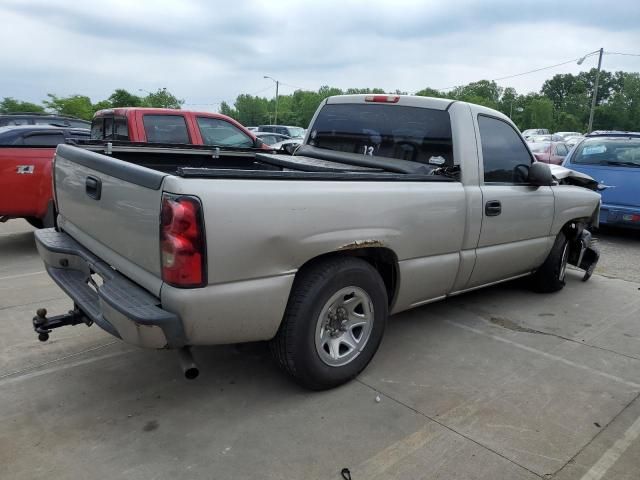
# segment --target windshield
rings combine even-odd
[[[303,137],[305,132],[303,128],[299,127],[288,127],[288,129],[289,133],[292,138],[296,138]]]
[[[611,139],[595,138],[597,139],[586,140],[578,146],[572,159],[572,163],[581,164],[621,166],[640,167],[640,139]]]
[[[453,158],[450,120],[448,111],[395,105],[373,104],[327,104],[321,110],[311,128],[309,139],[309,145],[330,150],[399,159],[435,165],[453,165]]]

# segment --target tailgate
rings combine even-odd
[[[161,284],[159,225],[163,179],[167,174],[69,145],[61,145],[57,148],[54,169],[55,190],[59,215],[59,227],[94,254],[155,295],[159,295]]]

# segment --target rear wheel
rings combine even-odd
[[[377,350],[383,335],[388,313],[386,288],[378,272],[367,262],[359,258],[347,257],[331,259],[311,266],[300,272],[294,284],[285,315],[279,331],[271,343],[271,350],[278,364],[301,385],[316,390],[331,388],[351,380],[365,368]]]
[[[564,286],[570,250],[570,246],[567,238],[564,232],[560,232],[557,236],[551,251],[543,264],[531,277],[531,285],[533,290],[542,293],[549,293],[561,290]]]

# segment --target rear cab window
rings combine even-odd
[[[143,118],[144,129],[148,142],[157,143],[166,143],[189,144],[190,140],[185,117],[182,115],[161,115],[145,114]]]
[[[92,119],[90,139],[94,140],[129,140],[128,126],[126,117],[106,115]]]
[[[438,166],[454,166],[451,124],[448,111],[397,105],[371,104],[326,104],[318,114],[309,134],[309,145],[322,149],[405,160]]]
[[[98,117],[94,117],[92,121],[90,133],[90,138],[93,140],[101,140],[105,138],[104,125],[104,119],[103,115]]]
[[[240,129],[234,125],[224,120],[220,119],[205,117],[197,117],[197,123],[205,145],[209,145],[233,147],[242,147],[246,148],[253,147],[254,143],[253,139]]]

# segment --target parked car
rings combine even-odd
[[[552,134],[554,135],[548,134],[550,135],[534,135],[530,136],[526,139],[527,141],[532,143],[549,142],[564,142],[564,138],[558,135]]]
[[[617,137],[636,138],[640,137],[640,132],[625,131],[611,130],[613,131],[600,130],[596,130],[598,131],[593,131],[585,135],[587,137]]]
[[[290,136],[275,133],[265,132],[254,132],[257,138],[258,138],[267,145],[274,147],[273,145],[290,139]]]
[[[0,114],[0,127],[5,126],[32,125],[53,125],[62,127],[81,128],[90,128],[91,122],[74,117],[56,114],[36,113],[13,113],[11,114]]]
[[[275,150],[281,150],[285,151],[290,154],[294,152],[296,148],[302,144],[304,140],[303,138],[290,138],[292,139],[287,139],[270,146]]]
[[[91,124],[91,138],[95,140],[113,140],[150,143],[208,145],[223,147],[254,148],[262,146],[254,134],[232,118],[216,113],[158,108],[127,107],[101,110],[96,113]]]
[[[312,121],[307,139],[294,156],[261,154],[246,158],[250,168],[190,168],[169,152],[162,162],[135,155],[135,146],[124,157],[117,153],[108,156],[67,145],[59,145],[55,161],[56,200],[60,211],[58,228],[36,231],[36,244],[49,274],[75,302],[75,311],[49,319],[41,309],[34,320],[35,331],[45,340],[53,327],[92,322],[128,343],[145,347],[178,349],[185,376],[193,378],[199,373],[188,346],[270,340],[274,359],[297,381],[310,389],[329,389],[352,379],[367,366],[381,342],[388,315],[488,285],[527,275],[536,291],[555,292],[564,286],[567,263],[577,264],[590,275],[598,258],[587,229],[597,219],[600,197],[594,190],[555,183],[550,166],[536,161],[510,118],[490,108],[446,99],[395,95],[351,95],[323,99]],[[553,166],[570,183],[570,170]]]
[[[0,221],[3,222],[13,218],[24,218],[35,227],[54,226],[55,210],[52,198],[51,164],[56,145],[71,140],[89,139],[89,130],[47,125],[22,125],[9,127],[0,127]]]
[[[522,136],[526,139],[527,139],[532,136],[537,135],[546,135],[550,133],[548,129],[544,129],[538,128],[540,129],[529,129],[525,130],[522,132]]]
[[[560,165],[562,164],[565,158],[568,153],[568,149],[565,143],[559,142],[536,142],[527,144],[537,160],[544,163]]]
[[[566,140],[571,137],[583,136],[582,135],[580,132],[557,132],[553,134],[561,137],[565,140]]]
[[[600,135],[588,136],[572,150],[565,160],[563,166],[590,175],[600,183],[604,189],[602,193],[602,205],[600,213],[600,224],[636,228],[640,228],[640,134],[620,136],[614,135],[610,136]]]
[[[291,138],[299,138],[304,137],[305,129],[301,127],[292,126],[276,125],[262,125],[257,128],[261,132],[270,132],[285,135]]]
[[[585,137],[581,135],[579,136],[568,137],[565,141],[566,144],[569,149],[573,148],[574,146],[585,138]]]

